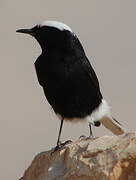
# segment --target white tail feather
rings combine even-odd
[[[95,122],[99,121],[108,129],[113,133],[117,135],[120,135],[124,133],[125,131],[121,124],[118,122],[113,118],[112,118],[110,110],[110,107],[106,101],[107,100],[102,99],[102,101],[98,108],[93,111],[91,115],[92,116],[89,116],[87,117],[88,121],[94,125],[95,125]]]
[[[124,133],[125,133],[125,131],[123,127],[122,127],[120,123],[119,123],[115,120],[113,119],[115,118],[110,117],[112,118],[108,117],[104,116],[106,117],[103,117],[100,121],[103,125],[113,133],[116,135],[120,135]]]

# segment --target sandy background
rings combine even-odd
[[[20,34],[16,34],[15,30],[19,28],[29,27],[44,20],[58,20],[64,22],[70,26],[82,42],[87,54],[93,65],[96,71],[100,81],[102,92],[106,99],[112,107],[113,115],[130,131],[134,131],[136,123],[135,115],[136,101],[136,51],[136,0],[105,0],[75,1],[71,0],[67,1],[35,0],[25,0],[21,1],[17,0],[1,0],[0,13],[0,102],[0,107],[1,111],[0,116],[0,180],[15,180],[21,177],[35,155],[42,151],[47,150],[55,145],[58,133],[60,122],[56,117],[46,101],[42,90],[38,83],[33,63],[41,51],[37,41],[30,37]],[[83,134],[89,135],[88,124],[84,123],[72,124],[68,123],[64,125],[62,136],[62,140],[70,139],[74,140]],[[111,134],[103,127],[98,128],[92,128],[96,136]]]

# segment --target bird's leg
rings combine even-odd
[[[89,138],[94,138],[91,125],[92,125],[89,121],[89,125],[90,133]]]
[[[84,136],[86,135],[82,135],[78,138],[80,139],[91,138],[91,139],[94,138],[92,130],[92,125],[95,125],[90,122],[89,123],[90,134],[89,137]]]
[[[63,118],[61,121],[60,130],[59,128],[59,133],[57,141],[57,146],[56,146],[51,154],[52,154],[57,151],[57,150],[63,146],[63,144],[61,144],[60,138],[63,124],[64,120]]]
[[[57,144],[58,149],[61,145],[60,137],[61,135],[62,128],[64,120],[63,118],[61,121],[61,125],[60,126],[58,138],[57,143]]]
[[[54,149],[51,154],[52,154],[62,147],[66,145],[67,144],[71,143],[73,141],[69,140],[65,141],[67,142],[61,143],[60,138],[63,124],[64,120],[63,118],[61,121],[60,130],[59,128],[59,133],[57,141],[57,145]]]
[[[94,138],[92,130],[92,125],[98,127],[102,124],[101,123],[100,121],[96,121],[92,122],[89,122],[89,124],[90,134],[88,138],[94,139],[92,138]],[[79,139],[83,139],[87,137],[83,135],[79,137]]]
[[[92,123],[90,121],[89,123],[90,135],[89,137],[91,138],[94,138],[92,130],[92,125],[98,127],[102,124],[101,123],[100,121],[96,121]]]

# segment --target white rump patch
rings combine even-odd
[[[107,100],[102,99],[102,101],[98,108],[95,109],[92,113],[92,114],[87,117],[86,117],[89,122],[93,123],[97,121],[100,121],[103,117],[107,116],[105,117],[111,117],[110,108],[110,107],[106,101]]]
[[[84,118],[64,118],[65,119],[63,120],[74,122],[79,122],[77,121],[83,122],[87,121],[92,123],[93,124],[95,123],[93,122],[99,121],[104,117],[109,117],[109,118],[111,117],[110,108],[110,107],[106,101],[107,100],[102,99],[102,101],[98,108],[97,108],[88,116]],[[61,121],[63,118],[61,116],[62,115],[57,114],[58,117]]]
[[[72,29],[67,25],[61,22],[55,21],[45,21],[40,24],[38,25],[41,27],[45,26],[54,27],[62,31],[64,30],[68,30],[68,31],[72,32]]]

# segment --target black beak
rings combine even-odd
[[[16,31],[16,32],[21,33],[29,34],[30,35],[35,36],[35,34],[32,29],[19,29],[17,30]]]

